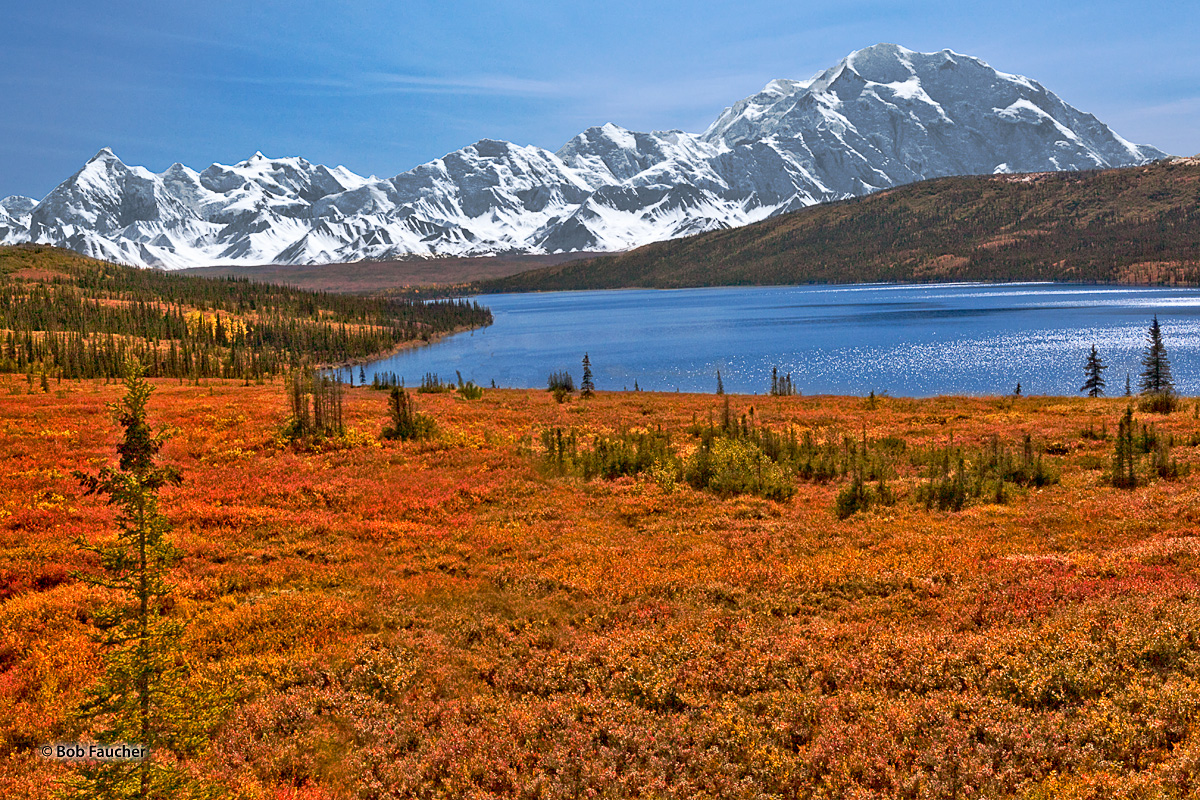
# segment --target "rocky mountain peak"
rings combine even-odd
[[[922,179],[950,175],[1085,169],[1146,163],[1166,155],[1153,147],[1130,144],[1091,115],[1075,109],[1033,80],[996,70],[980,59],[946,50],[923,53],[885,42],[854,52],[807,80],[779,79],[725,109],[702,134],[673,131],[634,132],[611,122],[586,129],[554,152],[487,138],[388,179],[363,178],[342,167],[329,168],[298,157],[268,158],[261,151],[234,165],[213,164],[198,173],[178,163],[159,174],[123,164],[110,148],[104,148],[38,204],[21,197],[0,202],[0,244],[29,241],[66,246],[100,257],[165,268],[235,263],[309,263],[395,257],[624,249],[654,241],[752,222],[819,202],[845,198]]]

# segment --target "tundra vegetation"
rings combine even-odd
[[[290,383],[209,379],[203,387],[159,377],[146,407],[149,424],[175,430],[154,457],[188,478],[156,487],[157,510],[176,558],[163,559],[161,621],[180,624],[165,669],[186,668],[186,685],[235,687],[202,746],[172,750],[170,767],[195,787],[237,798],[532,797],[579,796],[889,798],[1194,797],[1200,774],[1200,539],[1196,538],[1200,423],[1192,408],[1168,415],[1129,407],[1129,398],[849,398],[596,392],[589,400],[557,404],[549,392],[494,389],[471,401],[458,391],[396,396],[363,386],[340,390],[342,427],[370,433],[336,447],[297,447],[279,434],[293,410]],[[84,493],[71,473],[108,465],[120,437],[106,409],[128,390],[101,380],[64,380],[45,392],[16,375],[0,377],[0,745],[0,797],[51,798],[78,768],[39,756],[38,745],[100,736],[103,722],[78,713],[105,681],[111,652],[93,631],[118,596],[81,576],[102,573],[96,553],[77,544],[112,539],[123,509]],[[404,427],[406,413],[437,421],[424,436],[375,436]]]
[[[411,395],[391,376],[349,388],[304,365],[195,381],[169,371],[112,384],[105,369],[84,380],[37,365],[0,379],[0,797],[225,795],[233,798],[546,797],[580,796],[882,798],[1195,797],[1200,778],[1200,545],[1197,528],[1200,405],[1175,396],[1159,326],[1150,326],[1138,398],[826,398],[785,391],[757,397],[595,391],[584,401],[567,372],[550,376],[550,392],[489,389],[428,375]],[[45,759],[37,749],[54,741],[147,739],[155,761],[108,770]],[[72,271],[44,261],[7,270],[8,298],[33,296]],[[164,339],[113,336],[114,352],[162,353]],[[40,329],[10,341],[28,357],[55,329]],[[299,327],[310,307],[288,312]]]

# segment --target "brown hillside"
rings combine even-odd
[[[509,291],[762,284],[1042,280],[1190,285],[1200,283],[1200,163],[1195,159],[1175,159],[1147,166],[1097,172],[958,177],[921,182],[850,201],[821,205],[745,227],[649,245],[626,253],[564,264],[476,285],[483,291]]]

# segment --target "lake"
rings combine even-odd
[[[550,372],[567,369],[579,383],[582,356],[588,352],[597,389],[715,392],[718,370],[729,393],[768,392],[773,368],[790,375],[800,393],[864,395],[871,391],[899,396],[1008,394],[1020,383],[1024,394],[1076,395],[1083,382],[1084,359],[1094,343],[1107,365],[1108,395],[1123,394],[1127,373],[1136,388],[1146,331],[1157,313],[1179,392],[1200,395],[1200,290],[1043,284],[870,285],[595,291],[480,296],[478,301],[492,309],[495,321],[491,327],[457,335],[367,365],[368,382],[375,371],[396,372],[413,388],[427,372],[452,381],[457,373],[484,386],[544,388]]]

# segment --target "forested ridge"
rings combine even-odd
[[[369,298],[309,291],[233,278],[201,278],[111,264],[48,246],[0,247],[0,371],[65,378],[118,377],[128,356],[140,359],[150,377],[226,377],[256,379],[273,376],[302,364],[334,364],[382,354],[408,341],[423,340],[454,330],[491,324],[491,312],[473,302],[454,300],[423,301],[388,298]]]
[[[816,206],[748,226],[653,244],[624,253],[561,265],[476,284],[480,292],[824,283],[980,281],[1063,281],[1104,283],[1200,285],[1200,160],[1176,159],[1146,166],[1104,171],[944,178],[917,183],[857,199]]]

